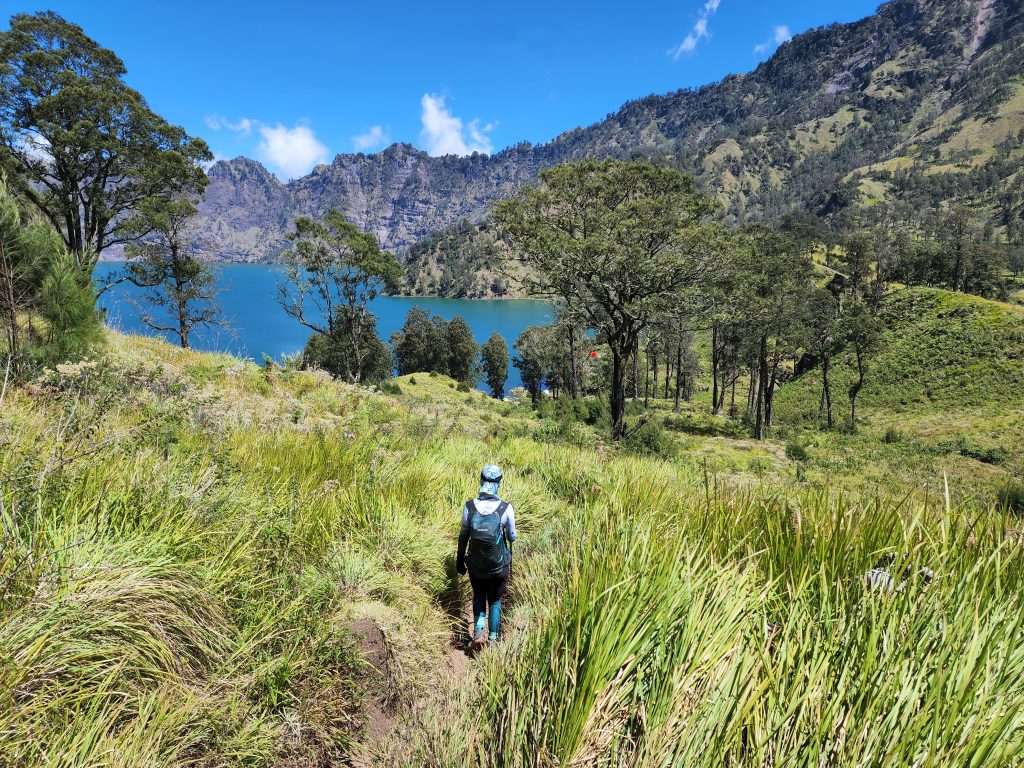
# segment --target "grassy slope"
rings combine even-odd
[[[1023,591],[1021,548],[1003,516],[967,505],[948,517],[932,505],[866,497],[847,502],[792,482],[783,457],[764,483],[706,479],[703,456],[777,452],[718,435],[686,435],[689,449],[675,462],[627,456],[602,446],[593,434],[556,432],[521,408],[459,391],[444,377],[403,377],[397,398],[340,385],[313,374],[270,371],[228,357],[181,352],[159,342],[115,335],[104,362],[67,367],[37,387],[9,392],[0,415],[0,470],[5,534],[0,663],[0,763],[54,765],[320,765],[360,752],[367,712],[384,712],[401,725],[372,734],[373,760],[382,765],[566,765],[586,762],[645,765],[797,764],[956,764],[1019,765],[1024,729],[1024,638],[1018,614]],[[466,594],[451,570],[455,512],[484,461],[502,462],[521,526],[508,643],[463,673],[451,660],[449,637]],[[859,575],[887,550],[911,573],[926,565],[938,573],[932,587],[913,579],[891,598],[865,594]],[[383,649],[368,667],[356,627],[368,621],[382,631]]]
[[[936,289],[900,289],[889,298],[885,309],[887,328],[881,350],[872,363],[868,381],[860,399],[860,435],[805,433],[798,437],[812,444],[811,476],[819,479],[847,475],[881,483],[933,481],[944,472],[968,489],[1024,471],[1024,312],[1020,307]],[[814,370],[781,388],[778,395],[779,421],[792,427],[816,418],[821,376]],[[845,419],[846,389],[853,376],[852,361],[845,354],[836,362],[833,384],[837,418]]]

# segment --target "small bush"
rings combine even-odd
[[[409,380],[409,384],[412,385],[416,385],[417,383],[415,376],[411,376]]]
[[[797,462],[805,462],[809,460],[810,456],[805,446],[798,442],[790,440],[785,446],[785,455],[791,460]]]
[[[386,380],[379,385],[379,389],[383,393],[391,395],[401,395],[402,391],[398,383],[393,380]]]
[[[994,465],[1000,465],[1006,462],[1009,457],[1007,450],[999,446],[979,446],[961,435],[957,439],[940,443],[940,449],[946,452],[958,453],[964,457],[971,458],[983,463]]]
[[[886,444],[895,444],[903,442],[904,438],[901,432],[890,426],[885,432],[882,438],[882,442]]]
[[[676,454],[676,445],[658,422],[649,421],[628,432],[623,444],[629,452],[637,454],[670,458]]]
[[[457,388],[457,392],[467,393],[471,391],[471,388],[467,382],[459,382]]]
[[[1010,480],[1005,483],[997,492],[997,496],[999,507],[1008,512],[1019,515],[1024,515],[1024,481]]]

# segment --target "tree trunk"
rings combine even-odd
[[[823,355],[822,366],[822,395],[825,408],[826,422],[827,428],[831,430],[834,426],[834,422],[830,382],[829,376],[830,370],[830,355]]]
[[[865,376],[864,353],[859,349],[855,349],[855,356],[857,363],[858,378],[850,387],[848,391],[850,406],[850,432],[856,432],[856,408],[857,398],[863,386]]]
[[[644,404],[646,408],[649,400],[650,386],[650,359],[645,357],[645,375],[644,398]]]
[[[674,397],[674,410],[677,414],[680,410],[680,402],[682,382],[682,344],[678,343],[676,349],[676,375]]]
[[[612,440],[621,440],[625,434],[625,367],[626,359],[630,345],[623,345],[625,350],[613,342],[611,346],[612,358],[612,382],[610,399],[612,430]]]
[[[639,339],[636,343],[631,351],[632,357],[632,395],[634,400],[639,399]]]
[[[4,294],[3,299],[8,325],[7,334],[8,358],[10,367],[17,373],[19,347],[18,328],[18,304],[15,291],[13,266],[10,260],[9,255],[4,243],[0,242],[0,264],[3,268],[3,276],[4,281],[3,290]]]
[[[656,353],[651,355],[653,375],[653,385],[651,389],[652,396],[656,399],[658,390],[658,358]],[[647,399],[645,395],[645,408],[648,404]]]
[[[767,416],[765,406],[767,402],[768,365],[767,356],[767,337],[762,335],[760,343],[758,359],[758,385],[754,435],[757,440],[764,440],[767,434],[766,421]]]
[[[718,324],[712,325],[712,373],[713,377],[712,398],[712,415],[718,415],[717,409],[719,386],[719,365]]]
[[[183,267],[181,263],[179,246],[176,242],[172,242],[170,247],[171,255],[171,265],[174,283],[173,299],[177,313],[177,321],[180,346],[184,349],[189,349],[189,324],[187,300],[185,293],[185,287],[182,277]]]
[[[749,366],[748,387],[747,398],[746,415],[748,422],[753,421],[755,398],[757,382],[756,362],[752,360]]]
[[[765,424],[766,428],[770,428],[773,423],[773,410],[775,389],[778,381],[778,369],[780,360],[777,355],[773,360],[767,383],[765,390]]]
[[[568,327],[569,343],[570,361],[569,368],[569,382],[568,391],[571,398],[575,400],[578,396],[578,378],[574,327]]]

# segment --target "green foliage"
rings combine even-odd
[[[515,353],[512,364],[519,370],[521,378],[535,405],[539,402],[543,385],[546,380],[552,378],[555,361],[552,354],[558,349],[553,346],[553,335],[548,328],[540,326],[530,326],[521,333],[514,344]]]
[[[95,308],[91,282],[75,257],[68,253],[56,232],[41,222],[25,222],[14,198],[5,183],[0,179],[0,321],[4,330],[5,378],[9,370],[17,377],[26,378],[35,368],[84,357],[102,343],[101,321]]]
[[[903,442],[904,436],[901,432],[893,427],[888,427],[882,437],[882,442],[886,444],[897,444]]]
[[[460,382],[471,382],[475,380],[477,373],[477,358],[479,351],[479,347],[472,336],[472,332],[468,324],[461,316],[457,316],[447,323],[446,334],[446,345],[448,354],[447,369],[448,375]]]
[[[541,170],[541,184],[495,206],[493,217],[503,236],[530,272],[523,279],[527,292],[561,297],[573,315],[581,317],[610,347],[613,363],[610,400],[613,438],[622,438],[625,432],[625,364],[651,318],[660,312],[695,301],[702,278],[717,250],[721,238],[718,226],[706,220],[715,208],[710,199],[695,190],[692,179],[670,168],[643,162],[586,160]]]
[[[568,764],[585,751],[596,763],[710,765],[779,762],[913,764],[925,749],[943,764],[1012,760],[1013,725],[998,713],[1019,709],[1021,551],[1001,509],[953,500],[949,515],[938,495],[895,486],[881,498],[796,487],[778,475],[772,453],[710,431],[693,457],[677,454],[653,415],[619,451],[597,447],[594,428],[608,412],[601,397],[542,399],[539,411],[456,394],[439,374],[395,399],[296,370],[288,376],[229,358],[178,350],[155,340],[115,338],[113,353],[97,362],[61,366],[5,402],[0,473],[4,509],[34,509],[10,518],[0,565],[7,578],[0,604],[0,655],[21,662],[0,668],[0,762],[44,765],[50,755],[74,754],[93,764],[114,753],[124,765],[353,763],[353,742],[368,738],[353,728],[373,705],[420,711],[415,723],[372,738],[401,765],[533,766],[539,753]],[[468,678],[453,674],[445,662],[465,594],[448,566],[458,509],[484,462],[497,460],[507,471],[504,491],[517,506],[520,534],[504,645],[484,653]],[[761,477],[756,483],[714,477],[712,449],[728,442],[738,469]],[[894,553],[892,593],[867,590],[863,578],[882,553]],[[349,628],[361,621],[380,628],[383,644],[376,669]],[[863,724],[839,744],[829,737],[852,718]],[[816,441],[810,464],[831,457],[829,443]],[[302,713],[303,740],[288,738],[297,711]]]
[[[66,247],[74,253],[84,271],[90,274],[95,260],[107,246],[140,237],[135,218],[140,202],[159,197],[202,191],[207,180],[201,164],[213,158],[205,143],[188,135],[151,111],[142,96],[124,83],[125,66],[117,56],[88,37],[82,29],[52,12],[13,15],[8,31],[0,33],[0,160],[23,197],[62,233]]]
[[[82,270],[77,259],[65,250],[55,255],[41,286],[39,314],[45,325],[45,330],[35,346],[35,353],[39,361],[44,364],[77,359],[85,356],[102,343],[102,324],[96,308],[92,284],[88,276]]]
[[[504,266],[502,250],[491,227],[486,224],[477,225],[463,220],[451,226],[439,229],[419,240],[402,254],[405,273],[402,289],[404,293],[473,298],[504,295],[509,290],[508,281],[500,272]]]
[[[957,453],[965,457],[974,459],[983,463],[997,465],[1005,463],[1009,456],[1008,451],[1003,446],[983,446],[979,445],[964,435],[959,435],[955,439],[943,442],[938,445],[939,451]]]
[[[307,341],[302,356],[304,367],[324,370],[337,377],[350,378],[363,383],[375,384],[389,377],[392,371],[390,351],[377,335],[375,317],[367,311],[355,324],[354,329],[347,327],[349,320],[347,315],[340,318],[333,324],[334,330],[328,334],[313,333]]]
[[[279,302],[287,314],[315,333],[336,340],[331,346],[338,349],[330,354],[332,362],[344,366],[343,374],[349,381],[358,382],[364,371],[372,371],[374,376],[382,378],[380,359],[380,341],[376,336],[374,320],[366,305],[384,289],[396,286],[402,269],[392,254],[381,251],[374,236],[361,231],[338,211],[331,209],[320,222],[300,216],[291,237],[295,246],[284,254],[285,280],[279,287]],[[312,301],[323,314],[323,319],[309,315]]]
[[[934,409],[1017,408],[1024,390],[1024,371],[1018,362],[1024,354],[1024,314],[1010,306],[962,294],[933,289],[894,290],[883,302],[880,317],[885,329],[861,398],[865,406],[913,413]],[[779,417],[790,424],[817,412],[819,378],[816,372],[787,384],[780,390]],[[835,356],[835,381],[847,385],[855,375],[856,363],[850,348]]]
[[[1003,484],[997,491],[997,502],[1000,508],[1017,515],[1024,515],[1024,482],[1017,480],[1011,480]]]
[[[438,316],[432,316],[419,307],[413,307],[408,313],[401,329],[392,336],[391,343],[399,376],[415,372],[440,373],[450,376],[460,382],[473,382],[477,376],[479,348],[466,321],[459,315],[448,321]]]
[[[789,440],[785,445],[785,454],[791,461],[800,462],[806,462],[810,457],[808,450],[802,443],[793,440]]]
[[[495,332],[483,346],[481,351],[483,372],[493,396],[498,399],[502,399],[508,370],[508,351],[507,346],[502,336]]]
[[[148,234],[143,242],[130,244],[126,251],[131,260],[126,269],[125,278],[138,287],[150,289],[144,298],[160,314],[142,313],[142,321],[155,331],[176,333],[182,347],[189,348],[191,332],[196,328],[219,324],[220,312],[215,302],[216,294],[213,272],[209,264],[198,259],[191,251],[189,223],[197,211],[190,200],[180,199],[150,199],[141,204],[134,225],[139,231]]]
[[[644,456],[654,456],[664,458],[670,458],[676,454],[676,446],[659,422],[651,420],[643,423],[629,430],[623,442],[624,447],[631,453]]]

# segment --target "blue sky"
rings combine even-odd
[[[219,1],[59,0],[43,3],[1,1],[3,26],[12,13],[49,8],[84,27],[87,34],[118,53],[127,65],[128,79],[162,115],[207,140],[218,158],[244,154],[262,161],[283,179],[298,176],[341,152],[376,151],[392,141],[407,141],[433,154],[495,151],[520,141],[543,142],[566,130],[598,121],[630,99],[714,81],[727,74],[751,70],[789,36],[830,22],[855,20],[875,12],[877,0],[687,0],[640,2],[418,2],[394,3]]]

